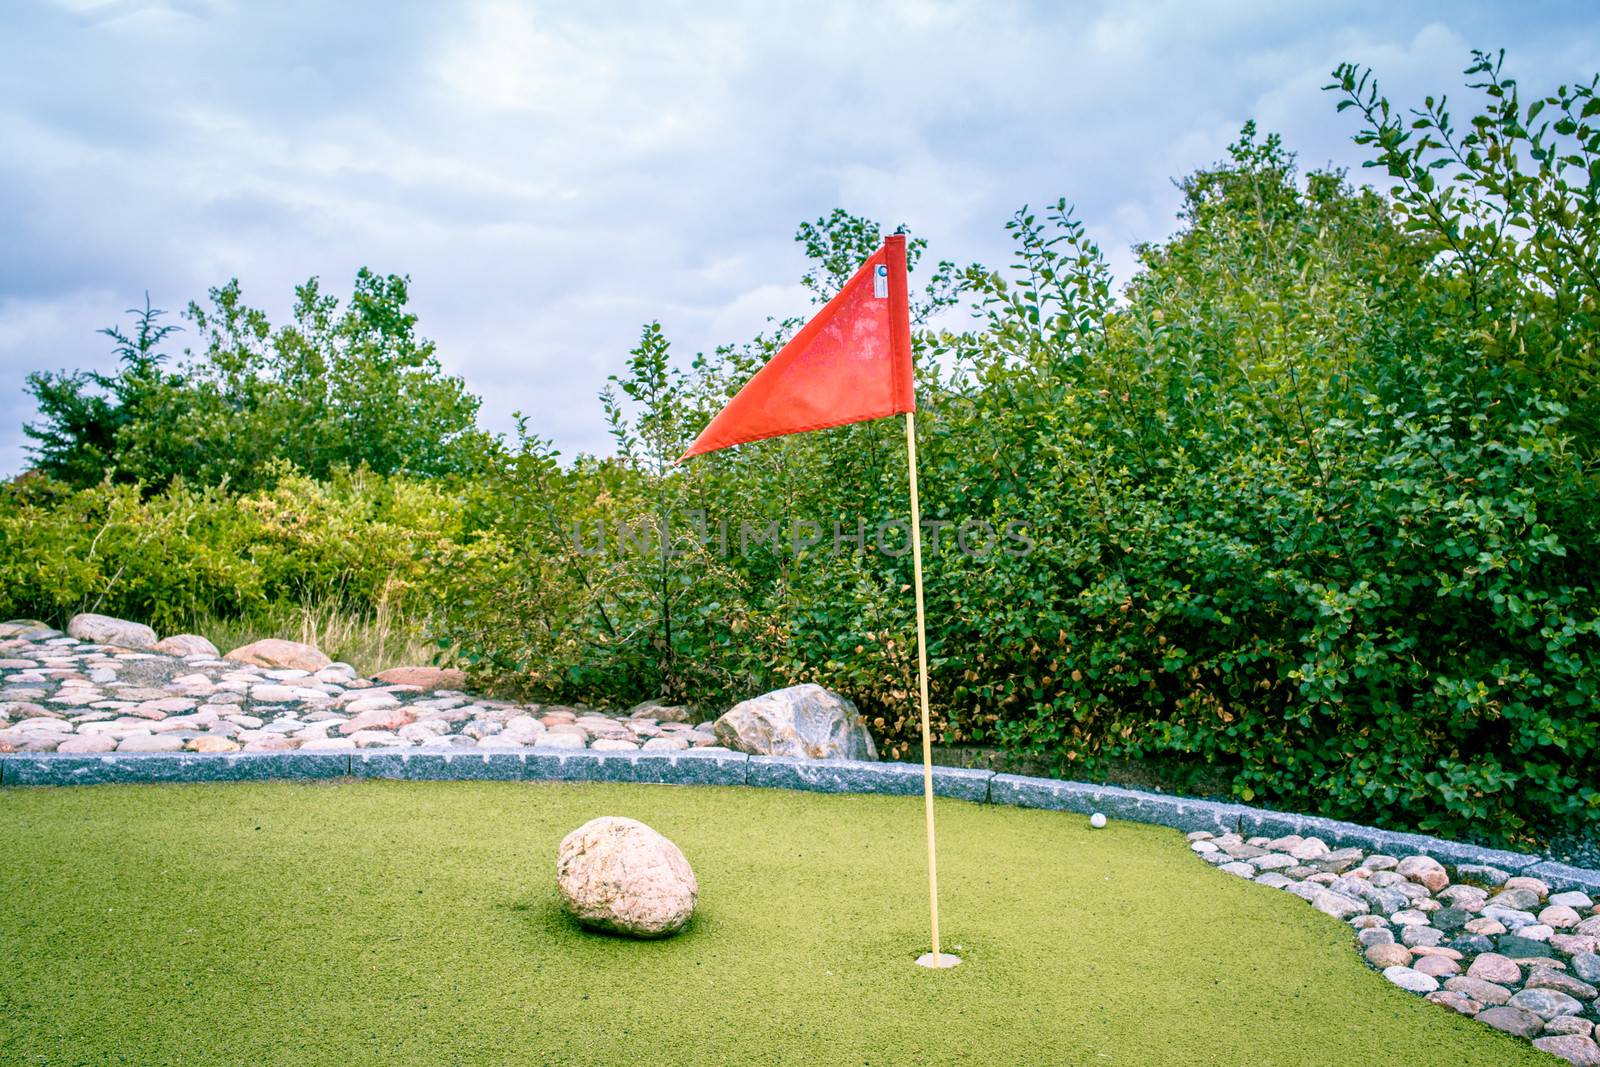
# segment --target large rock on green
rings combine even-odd
[[[859,711],[849,699],[814,684],[804,684],[770,692],[738,704],[716,720],[714,731],[719,743],[733,750],[753,754],[818,759],[877,760],[876,748]]]
[[[671,935],[687,924],[697,903],[698,887],[694,873],[680,849],[668,839],[640,821],[619,817],[596,818],[568,834],[558,847],[557,882],[562,908],[587,927],[642,938],[656,938]]]
[[[152,649],[157,642],[157,634],[153,629],[142,624],[94,613],[84,613],[73,616],[66,629],[69,635],[82,641],[137,650]]]

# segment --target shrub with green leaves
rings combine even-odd
[[[1460,152],[1447,148],[1448,119],[1430,102],[1420,154],[1363,77],[1342,68],[1336,82],[1375,122],[1378,161],[1414,184],[1391,195],[1351,186],[1339,172],[1300,174],[1279,141],[1248,126],[1226,160],[1185,180],[1182,228],[1170,241],[1140,249],[1141,269],[1118,302],[1102,255],[1064,202],[1010,220],[1015,255],[1002,269],[938,264],[915,302],[922,315],[965,303],[975,315],[966,329],[918,330],[923,509],[930,518],[1025,522],[1032,554],[942,555],[927,570],[935,726],[944,741],[992,743],[1074,774],[1097,774],[1109,759],[1165,759],[1213,780],[1220,769],[1236,797],[1396,825],[1511,842],[1600,816],[1597,597],[1600,503],[1588,402],[1587,272],[1594,268],[1594,203],[1559,152],[1589,151],[1588,89],[1560,90],[1546,104],[1572,119],[1526,134],[1506,78],[1477,58],[1491,104]],[[715,707],[770,685],[812,679],[851,694],[894,754],[916,740],[909,558],[875,551],[639,560],[582,558],[554,537],[532,552],[506,547],[495,581],[523,597],[474,635],[450,630],[476,656],[521,673],[534,691],[624,701],[663,691]],[[674,467],[668,461],[798,324],[788,320],[748,345],[721,349],[676,372],[653,325],[605,403],[619,432],[619,455],[552,472],[558,491],[521,479],[500,486],[499,507],[632,519],[689,507],[711,516],[876,522],[906,514],[904,448],[895,419],[757,443]],[[838,212],[800,229],[820,301],[881,238],[876,224]],[[1523,182],[1494,140],[1517,140],[1543,161]],[[1418,175],[1451,170],[1458,191],[1442,198]],[[508,623],[542,606],[537,641]],[[1553,293],[1543,278],[1553,262],[1572,275]]]
[[[0,613],[62,622],[79,611],[95,611],[141,620],[168,632],[200,616],[250,616],[276,605],[342,601],[360,612],[386,605],[422,609],[422,585],[431,572],[431,560],[461,535],[462,506],[445,484],[340,471],[324,482],[279,467],[273,489],[235,496],[215,487],[195,489],[179,483],[147,496],[138,485],[102,484],[79,490],[29,475],[0,488]]]

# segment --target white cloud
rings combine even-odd
[[[1218,160],[1246,117],[1257,116],[1310,164],[1355,162],[1351,123],[1319,88],[1337,59],[1371,62],[1398,97],[1458,87],[1469,43],[1507,45],[1526,85],[1581,76],[1600,67],[1600,35],[1582,5],[1548,9],[1537,22],[1484,2],[1424,11],[1393,4],[1308,8],[1156,2],[1052,5],[918,1],[758,7],[713,16],[691,1],[645,7],[512,3],[344,6],[74,0],[10,19],[11,63],[0,74],[0,198],[0,379],[11,416],[0,428],[0,471],[18,469],[25,371],[86,364],[106,350],[93,332],[150,291],[157,304],[174,308],[237,275],[250,299],[281,319],[297,283],[314,273],[342,293],[359,265],[412,275],[414,303],[445,364],[485,397],[485,420],[502,430],[519,407],[568,451],[608,447],[594,394],[650,319],[660,319],[684,358],[808,307],[794,225],[842,206],[929,236],[935,259],[1004,261],[1004,221],[1015,207],[1069,198],[1123,279],[1133,267],[1130,245],[1171,233],[1177,197],[1169,179]]]
[[[812,307],[810,291],[800,284],[765,284],[741,293],[716,310],[709,320],[704,331],[707,336],[732,340],[750,339],[759,333],[771,334],[774,323],[791,317],[802,316]]]
[[[33,419],[35,412],[25,387],[28,372],[80,369],[109,370],[115,362],[106,338],[94,336],[93,331],[114,321],[126,303],[122,295],[101,287],[65,293],[48,299],[0,298],[0,417],[11,431],[5,436],[12,449],[11,467],[18,470],[23,464],[23,424]]]

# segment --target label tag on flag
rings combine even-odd
[[[887,299],[889,294],[888,277],[888,268],[886,264],[879,264],[875,270],[874,281],[874,296],[878,299]]]

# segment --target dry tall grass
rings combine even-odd
[[[348,663],[367,676],[390,667],[433,664],[440,650],[424,638],[422,620],[402,614],[384,602],[373,611],[358,611],[337,600],[293,605],[275,605],[267,614],[239,619],[205,615],[192,618],[189,631],[208,637],[222,652],[264,638],[282,638],[313,645],[334,659]]]

